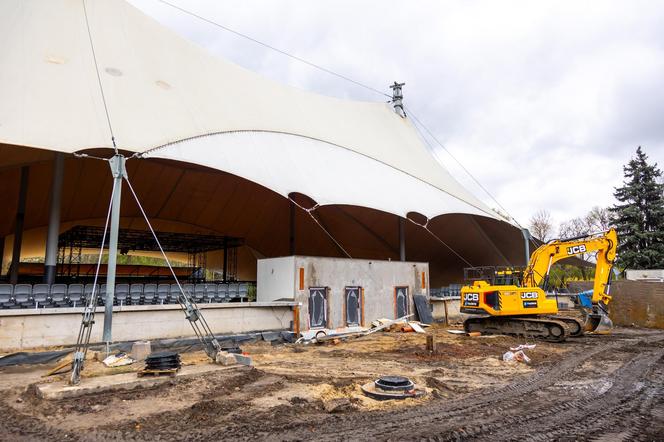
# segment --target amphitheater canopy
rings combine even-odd
[[[232,173],[286,196],[292,192],[304,193],[321,205],[340,204],[363,206],[403,216],[412,211],[431,217],[448,213],[468,213],[501,220],[499,216],[464,188],[432,157],[409,119],[399,117],[387,103],[348,101],[314,94],[281,85],[211,55],[162,26],[124,1],[87,1],[85,5],[107,107],[119,148],[129,152],[144,152],[147,157],[184,161]],[[0,3],[0,66],[0,144],[31,147],[69,153],[95,148],[111,148],[111,138],[88,35],[83,1],[6,0]],[[0,166],[13,159],[9,154],[0,159]]]

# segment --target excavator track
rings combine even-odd
[[[556,315],[552,315],[543,317],[541,318],[555,320],[564,322],[568,327],[569,337],[582,337],[585,333],[585,326],[583,321],[579,319],[573,317]]]
[[[479,332],[485,334],[502,334],[524,336],[547,340],[553,342],[563,342],[571,335],[570,330],[570,326],[564,321],[558,318],[554,319],[550,318],[532,318],[507,316],[503,317],[493,316],[479,316],[469,318],[464,321],[464,329],[467,333],[474,332]]]

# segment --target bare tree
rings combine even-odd
[[[590,213],[584,217],[577,217],[561,223],[559,229],[559,237],[562,239],[566,239],[584,236],[592,233],[593,228],[589,223]],[[591,261],[594,256],[594,253],[582,253],[577,257],[587,262]],[[585,280],[587,276],[587,270],[583,265],[580,268],[583,279]]]
[[[547,210],[541,209],[532,216],[530,220],[530,231],[533,236],[545,242],[549,240],[553,234],[553,227],[551,215]]]
[[[608,230],[610,227],[610,213],[608,209],[595,206],[590,211],[585,218],[586,225],[587,224],[592,232],[600,232]]]
[[[591,233],[591,227],[588,222],[588,216],[582,218],[580,217],[574,218],[567,221],[561,223],[559,229],[559,237],[563,239],[572,238],[586,235]]]

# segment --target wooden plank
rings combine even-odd
[[[426,333],[426,332],[418,323],[414,322],[410,322],[408,323],[416,333]]]

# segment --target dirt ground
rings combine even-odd
[[[612,335],[586,336],[560,344],[536,342],[537,348],[527,351],[531,364],[501,361],[501,355],[511,347],[524,343],[525,339],[501,336],[469,337],[449,334],[440,326],[427,329],[437,340],[437,353],[430,355],[425,350],[425,334],[381,333],[334,345],[272,345],[262,342],[242,346],[254,358],[254,369],[222,371],[202,377],[172,380],[155,388],[93,395],[58,401],[39,400],[32,386],[50,366],[15,367],[0,371],[0,439],[14,441],[49,440],[220,440],[230,438],[237,440],[554,440],[645,441],[664,440],[664,331],[640,329],[615,329]],[[364,396],[358,386],[387,374],[406,375],[429,392],[424,398],[399,401],[375,401]],[[183,355],[183,363],[207,363],[202,352]],[[89,363],[84,375],[100,375],[112,370]]]

